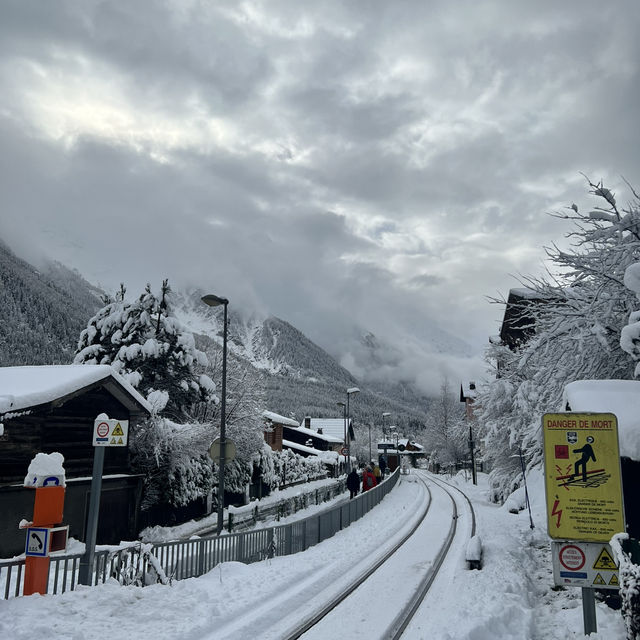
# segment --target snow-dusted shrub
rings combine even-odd
[[[175,506],[183,506],[196,499],[205,497],[211,490],[214,484],[213,465],[207,454],[207,450],[212,440],[211,426],[199,423],[185,424],[177,424],[165,418],[155,416],[133,429],[130,439],[131,460],[134,470],[145,475],[145,489],[141,508],[146,509],[155,504],[165,503]]]
[[[254,462],[260,471],[262,482],[267,485],[272,489],[276,488],[280,482],[280,478],[276,471],[274,460],[275,453],[265,442],[254,458]]]
[[[306,457],[297,454],[291,450],[286,449],[282,451],[273,452],[274,466],[274,472],[282,484],[289,484],[302,481],[309,481],[315,478],[326,476],[326,471],[322,460],[314,456]]]

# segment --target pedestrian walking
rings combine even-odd
[[[373,474],[374,474],[376,481],[376,485],[379,485],[381,481],[381,470],[378,464],[375,463],[375,461],[372,461]]]
[[[348,488],[350,492],[350,499],[353,499],[358,493],[360,481],[358,474],[355,468],[348,474],[346,483]]]
[[[379,465],[381,473],[381,477],[383,480],[386,474],[386,466],[387,468],[386,461],[384,455],[380,455],[379,458]]]
[[[372,469],[370,465],[365,468],[363,472],[362,481],[362,488],[363,492],[364,492],[376,486],[376,479]]]

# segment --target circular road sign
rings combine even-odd
[[[565,545],[559,549],[559,559],[562,566],[571,571],[576,571],[581,569],[584,565],[586,560],[585,555],[582,549],[575,545]]]
[[[97,425],[96,430],[96,432],[98,436],[102,438],[107,436],[109,432],[110,426],[107,422],[101,422]]]
[[[345,447],[344,446],[341,450],[341,455],[346,456],[348,455],[348,449]]]
[[[231,439],[227,438],[225,440],[225,461],[230,461],[235,459],[236,455],[236,447],[234,442]],[[210,458],[214,461],[218,461],[220,458],[220,438],[216,438],[209,448],[209,454]]]

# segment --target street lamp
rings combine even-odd
[[[382,422],[383,436],[385,439],[386,441],[386,435],[385,418],[390,416],[392,414],[389,412],[383,412],[382,415]]]
[[[347,463],[347,424],[346,403],[339,401],[336,405],[343,408],[344,432],[344,440],[343,449],[345,452],[345,469],[346,471]]]
[[[351,395],[355,394],[360,392],[360,389],[356,387],[353,387],[346,390],[347,397],[347,401],[346,414],[347,421],[350,425],[350,421],[349,400]],[[351,463],[350,458],[351,458],[350,451],[350,439],[347,437],[347,449],[348,454],[349,458],[348,463],[348,469],[350,470]],[[347,436],[350,435],[347,432]]]
[[[397,467],[400,471],[400,462],[399,441],[399,433],[396,431],[391,433],[392,436],[395,436],[396,446],[396,451]]]
[[[222,371],[221,412],[220,435],[220,449],[218,483],[217,531],[218,536],[222,532],[224,513],[224,484],[226,453],[226,372],[227,350],[227,315],[228,299],[219,297],[213,294],[209,294],[202,297],[201,300],[210,307],[216,307],[222,305],[224,310],[223,319],[223,348]]]

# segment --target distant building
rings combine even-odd
[[[294,420],[269,411],[263,411],[262,417],[265,424],[264,437],[266,443],[275,451],[282,451],[283,447],[283,430],[285,426],[292,427],[297,427],[298,423]]]
[[[394,438],[388,438],[379,441],[377,446],[378,450],[378,455],[384,455],[386,458],[387,466],[390,471],[394,471],[403,461],[407,461],[412,466],[416,467],[416,462],[418,458],[424,457],[424,447],[418,443],[407,438],[399,438],[397,442]]]
[[[299,427],[307,430],[317,436],[331,437],[332,449],[338,451],[345,442],[345,431],[346,429],[347,441],[352,441],[356,439],[351,418],[346,420],[343,418],[313,418],[308,416],[300,423]]]
[[[530,339],[535,333],[535,308],[549,300],[534,290],[522,287],[510,289],[500,330],[500,341],[511,350],[515,350]]]
[[[460,390],[460,402],[465,402],[465,415],[468,420],[474,419],[473,410],[473,405],[477,396],[476,386],[475,382],[469,382],[467,383],[462,383]]]

